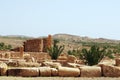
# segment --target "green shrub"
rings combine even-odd
[[[54,40],[52,47],[48,48],[47,49],[48,52],[52,59],[57,59],[59,55],[63,52],[64,48],[64,44],[63,46],[60,46],[56,45],[60,42],[58,40]]]
[[[12,46],[10,45],[5,45],[2,41],[0,44],[0,50],[8,50],[12,49]]]
[[[77,57],[80,55],[81,51],[80,50],[76,50],[75,49],[71,50],[68,50],[67,54],[68,52],[68,55],[73,55]]]
[[[93,45],[89,50],[85,49],[86,48],[82,49],[82,53],[80,54],[80,58],[84,60],[85,64],[90,65],[90,66],[98,64],[102,59],[106,56],[110,58],[114,58],[113,57],[112,53],[109,49],[108,52],[106,47],[102,48],[99,47],[95,45]]]

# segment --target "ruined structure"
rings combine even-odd
[[[27,52],[46,52],[46,48],[50,47],[52,44],[52,40],[51,35],[47,35],[49,36],[47,38],[43,38],[37,39],[28,40],[25,42],[24,43],[23,47],[24,45],[24,51]]]
[[[41,62],[45,60],[50,60],[51,58],[49,54],[48,54],[46,49],[50,47],[51,47],[52,43],[52,39],[51,35],[48,35],[48,37],[42,38],[40,38],[28,40],[25,41],[23,46],[20,46],[15,48],[10,51],[0,51],[0,58],[5,58],[5,60],[9,61],[9,59],[21,60],[25,60],[25,56],[28,55],[29,55],[29,59],[34,59],[32,58],[36,59],[33,61],[40,62]],[[0,61],[4,61],[4,59],[0,59]]]

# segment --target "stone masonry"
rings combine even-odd
[[[23,47],[24,45],[24,51],[27,52],[46,52],[46,48],[51,46],[52,44],[52,40],[51,35],[47,35],[49,36],[47,38],[43,38],[37,39],[28,40],[25,42],[24,43]]]

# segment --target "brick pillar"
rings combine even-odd
[[[48,35],[47,42],[47,47],[50,48],[52,44],[52,36],[50,35]]]
[[[47,46],[47,38],[43,38],[43,52],[46,52]]]
[[[47,48],[50,48],[52,44],[52,36],[50,35],[49,34],[47,38],[43,38],[43,52],[47,52]]]
[[[40,47],[40,51],[43,52],[43,47],[44,47],[43,43],[43,39],[41,39]]]
[[[24,48],[23,47],[19,47],[20,57],[21,58],[23,58],[24,50]]]
[[[26,50],[26,42],[23,42],[23,46],[25,52]]]

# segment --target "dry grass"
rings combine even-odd
[[[22,46],[24,41],[26,40],[21,39],[9,38],[4,38],[0,37],[0,42],[3,42],[8,45],[8,44],[12,45],[13,49],[15,47]]]
[[[110,78],[106,77],[94,78],[87,78],[75,77],[76,78],[72,77],[6,77],[2,76],[1,75],[0,80],[120,80],[120,78]]]

